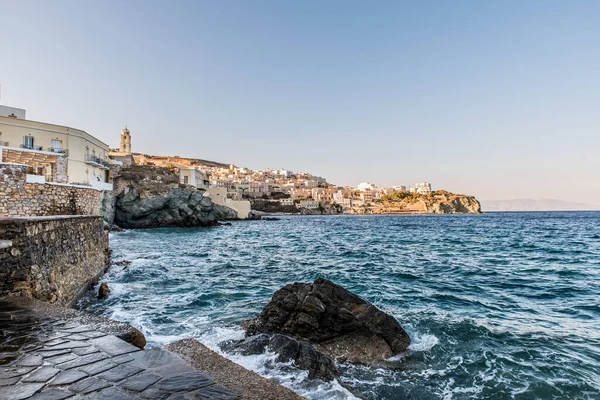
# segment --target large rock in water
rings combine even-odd
[[[307,370],[309,379],[320,379],[326,381],[331,381],[337,377],[337,369],[333,360],[329,357],[319,352],[309,343],[302,341],[296,340],[290,337],[278,334],[270,335],[264,334],[260,334],[238,341],[231,341],[223,343],[219,346],[225,351],[239,353],[245,355],[250,355],[261,354],[268,350],[276,354],[276,361],[285,363],[293,360],[295,366],[300,369]]]
[[[272,334],[276,333],[290,336],[314,344],[316,349],[339,360],[345,360],[361,363],[370,363],[383,360],[406,350],[410,343],[410,337],[395,318],[383,312],[368,302],[340,286],[320,277],[312,283],[295,283],[287,285],[275,293],[271,301],[257,318],[247,324],[247,335],[251,336],[263,333]]]
[[[215,205],[212,200],[194,187],[180,184],[176,173],[170,169],[135,165],[119,171],[115,178],[113,193],[115,197],[115,223],[119,226],[125,228],[187,227],[210,226],[215,226],[219,220],[237,219],[237,213],[233,209],[223,206]]]

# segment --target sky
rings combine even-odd
[[[350,0],[204,1],[62,1],[0,0],[0,80],[3,105],[26,108],[28,118],[82,129],[115,147],[125,124],[131,130],[133,151],[149,154],[197,157],[256,169],[277,168],[310,172],[338,185],[355,185],[366,180],[379,186],[408,185],[428,180],[435,189],[471,194],[481,199],[552,198],[600,205],[600,1],[514,1],[354,1]]]

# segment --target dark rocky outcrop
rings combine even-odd
[[[287,335],[314,344],[316,349],[337,359],[363,363],[369,363],[383,360],[406,350],[410,343],[410,338],[395,318],[381,311],[370,303],[331,281],[319,277],[313,284],[305,283],[295,283],[287,285],[275,293],[271,301],[257,318],[247,324],[247,335],[251,336],[263,333]]]
[[[107,283],[106,282],[102,282],[104,283],[101,283],[99,288],[98,291],[98,298],[101,299],[107,299],[111,291]]]
[[[331,381],[337,377],[337,370],[334,361],[329,357],[316,350],[310,343],[304,341],[300,341],[284,335],[278,334],[271,335],[263,334],[258,334],[239,341],[231,341],[221,344],[221,348],[225,351],[239,353],[245,355],[261,354],[268,350],[277,354],[276,362],[288,362],[293,359],[295,367],[308,371],[308,377],[311,379],[321,379],[325,381]]]
[[[199,190],[194,187],[180,184],[176,172],[167,168],[133,165],[119,171],[114,180],[115,212],[115,223],[122,228],[190,227],[216,226],[219,220],[237,219],[237,214],[233,209],[223,206],[215,205],[209,197],[205,196],[203,191]]]
[[[105,219],[104,224],[104,230],[111,232],[124,232],[124,229],[122,229],[116,225],[112,224],[109,224]]]
[[[115,261],[113,264],[113,265],[123,267],[123,270],[127,269],[131,264],[133,262],[129,260],[121,260],[119,261]]]

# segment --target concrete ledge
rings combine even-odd
[[[109,319],[86,312],[53,304],[27,297],[4,297],[0,299],[0,309],[7,306],[13,306],[29,310],[42,316],[51,317],[68,321],[76,324],[87,325],[93,329],[107,334],[116,336],[121,339],[141,349],[145,348],[146,342],[145,337],[141,331],[127,324]]]
[[[167,345],[163,348],[177,354],[192,365],[192,366],[201,370],[217,383],[221,385],[236,391],[242,395],[244,399],[255,400],[298,400],[305,399],[289,389],[257,374],[223,357],[196,340],[192,339],[184,339]]]

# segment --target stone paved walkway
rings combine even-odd
[[[112,335],[108,335],[83,325],[77,325],[59,319],[46,317],[5,303],[0,303],[0,400],[39,399],[52,400],[85,398],[90,399],[201,399],[228,400],[242,398],[226,388],[215,383],[200,371],[195,369],[175,354],[161,349],[142,350]]]

